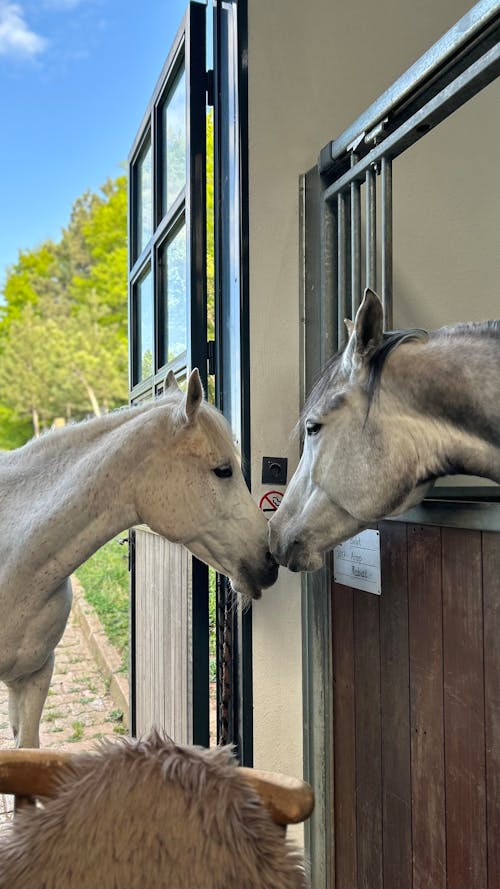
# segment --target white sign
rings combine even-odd
[[[337,583],[376,594],[381,595],[380,551],[379,531],[374,530],[365,530],[334,548],[334,578]]]

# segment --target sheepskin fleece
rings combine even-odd
[[[46,801],[44,809],[22,810],[0,841],[0,889],[307,889],[308,883],[300,854],[286,841],[284,830],[275,824],[255,793],[240,775],[231,749],[222,747],[209,750],[195,747],[178,747],[155,732],[143,740],[104,743],[97,754],[80,754],[62,780],[56,797]]]

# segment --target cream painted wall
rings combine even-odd
[[[289,436],[299,412],[299,253],[298,176],[315,164],[320,148],[344,129],[471,7],[467,0],[378,0],[377,4],[362,0],[249,0],[249,116],[252,486],[256,498],[266,489],[260,485],[262,456],[288,455],[290,475],[298,460],[298,444]],[[498,143],[498,109],[492,113],[495,86],[462,113],[465,123],[449,122],[415,147],[395,173],[395,185],[402,188],[403,198],[397,195],[395,280],[402,293],[394,319],[398,324],[440,324],[457,316],[482,317],[477,294],[481,292],[490,316],[494,313],[493,287],[499,279],[498,271],[485,271],[495,236],[493,192],[496,168],[489,166]],[[254,765],[302,775],[302,682],[299,578],[281,568],[279,581],[253,609],[254,659]],[[450,164],[450,156],[457,143],[465,154]],[[474,212],[464,209],[471,200]],[[443,233],[450,235],[444,247]]]

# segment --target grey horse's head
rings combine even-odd
[[[382,372],[390,355],[401,342],[417,341],[426,337],[425,331],[407,331],[383,334],[383,304],[374,292],[367,289],[354,322],[346,321],[349,337],[345,349],[330,360],[304,406],[301,421],[304,443],[302,458],[276,514],[270,522],[270,549],[277,560],[294,571],[318,569],[321,565],[324,552],[382,517],[403,510],[423,497],[430,484],[420,485],[418,461],[414,445],[398,421],[397,399],[388,392],[380,398],[380,384]]]

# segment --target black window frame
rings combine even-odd
[[[206,95],[207,81],[204,52],[192,52],[191,48],[205,46],[206,35],[205,6],[200,3],[190,3],[158,80],[129,154],[129,229],[128,292],[130,340],[129,351],[130,398],[132,402],[157,393],[170,369],[181,377],[194,367],[198,367],[203,385],[207,385],[206,232]],[[162,305],[160,254],[161,248],[177,233],[182,216],[186,229],[187,319],[187,350],[168,363],[159,360],[163,347],[163,329],[164,309]],[[174,87],[181,67],[186,71],[186,184],[166,213],[162,214],[163,175],[162,170],[163,155],[161,118],[163,104]],[[153,374],[146,379],[138,380],[138,315],[136,301],[136,289],[149,263],[153,279]],[[136,256],[138,236],[138,183],[137,166],[149,137],[152,149],[152,237]]]
[[[128,233],[129,239],[128,274],[129,345],[129,399],[131,403],[145,402],[162,393],[167,372],[172,369],[179,380],[185,379],[190,370],[197,366],[205,391],[207,386],[207,285],[206,262],[207,249],[206,198],[206,102],[207,86],[206,57],[206,5],[192,1],[188,6],[141,122],[128,157],[129,179],[128,205],[129,209]],[[176,234],[182,216],[186,230],[186,270],[188,309],[187,350],[172,361],[159,364],[162,331],[160,250]],[[193,556],[192,563],[192,705],[193,744],[209,746],[209,652],[208,567]],[[164,216],[160,213],[163,185],[162,175],[161,114],[162,105],[174,86],[179,70],[184,65],[186,77],[186,184]],[[146,379],[138,381],[134,378],[138,357],[138,314],[134,294],[149,264],[153,278],[153,374]],[[152,236],[139,255],[135,255],[137,239],[137,164],[149,134],[152,148]],[[134,575],[134,534],[132,530],[130,540],[132,556],[131,609],[131,724],[135,733],[135,623],[136,593]]]

